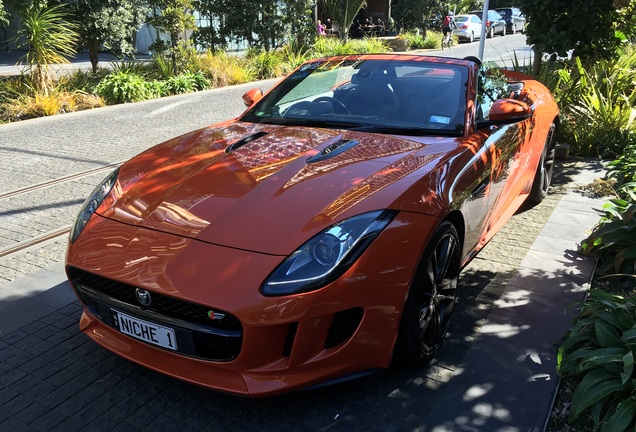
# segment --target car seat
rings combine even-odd
[[[390,78],[387,72],[381,69],[374,69],[370,71],[362,70],[352,76],[351,81],[352,86],[342,96],[341,100],[353,115],[380,117],[387,119],[391,119],[397,111],[400,103],[390,84]]]

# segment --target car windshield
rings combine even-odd
[[[512,15],[511,10],[507,9],[503,9],[505,10],[497,10],[497,12],[505,18],[507,18],[511,16]]]
[[[456,23],[461,23],[469,20],[469,17],[467,16],[458,16],[454,19]]]
[[[468,67],[442,60],[438,61],[385,59],[333,58],[305,63],[247,111],[240,120],[249,122],[288,125],[311,126],[410,135],[421,135],[430,134],[455,136],[463,133],[466,109],[466,94]]]

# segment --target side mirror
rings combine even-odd
[[[262,90],[257,88],[249,90],[248,90],[242,97],[244,104],[248,107],[252,106],[255,103],[262,98],[263,94]]]
[[[490,110],[489,119],[477,121],[477,129],[487,126],[502,125],[509,124],[525,120],[532,115],[532,108],[526,103],[513,99],[500,99],[494,102]]]

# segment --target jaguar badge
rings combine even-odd
[[[145,290],[136,288],[135,293],[136,297],[141,306],[145,307],[146,308],[151,306],[152,300],[150,292],[149,292]]]

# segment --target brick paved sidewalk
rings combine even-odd
[[[602,201],[589,199],[572,190],[573,186],[603,175],[599,166],[581,161],[560,166],[560,183],[542,204],[518,213],[463,272],[458,308],[447,341],[433,364],[419,370],[391,369],[368,377],[332,386],[267,399],[249,400],[209,391],[154,373],[115,356],[89,340],[77,329],[81,309],[64,280],[61,264],[18,279],[2,287],[16,295],[0,302],[0,431],[148,430],[154,431],[442,431],[449,430],[526,431],[543,430],[558,380],[554,371],[556,344],[571,320],[564,310],[570,303],[582,299],[594,262],[576,253],[577,245],[597,220]]]

